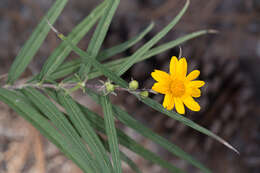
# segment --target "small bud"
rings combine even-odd
[[[132,91],[136,91],[134,90],[138,89],[139,85],[138,81],[134,80],[132,80],[129,84],[129,89]]]
[[[106,92],[109,93],[113,92],[115,90],[115,86],[110,82],[105,82],[105,84]]]
[[[85,83],[83,82],[79,82],[78,84],[81,88],[85,88]]]
[[[147,91],[143,91],[138,94],[142,97],[140,98],[147,98],[149,96],[149,92]]]

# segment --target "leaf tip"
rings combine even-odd
[[[213,34],[219,34],[219,31],[214,29],[210,29],[206,31],[208,32],[206,33]]]

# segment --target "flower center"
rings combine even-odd
[[[174,97],[180,97],[180,96],[184,95],[185,91],[185,86],[183,81],[176,79],[174,79],[171,83],[171,91]]]

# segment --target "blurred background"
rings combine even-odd
[[[182,19],[177,25],[159,44],[175,39],[191,32],[203,29],[217,29],[220,33],[216,35],[211,34],[202,36],[187,42],[181,45],[183,56],[187,57],[189,70],[197,69],[201,71],[200,79],[206,81],[206,85],[203,89],[203,95],[198,99],[203,109],[198,113],[188,112],[185,116],[212,131],[229,142],[241,152],[239,156],[221,144],[153,110],[142,104],[128,94],[123,92],[112,98],[113,102],[122,106],[137,119],[177,145],[192,155],[217,173],[258,173],[260,169],[260,109],[259,105],[260,85],[260,0],[191,0],[191,5]],[[31,126],[4,104],[0,102],[0,173],[54,173],[58,172],[67,173],[80,173],[79,169],[70,161],[65,158],[60,152]],[[125,41],[140,33],[151,21],[155,21],[155,28],[138,44],[125,52],[115,57],[122,57],[130,55],[168,24],[184,5],[185,1],[181,0],[122,0],[111,26],[103,48],[107,48]],[[27,39],[41,18],[55,0],[0,0],[0,75],[7,73],[10,66],[21,47]],[[153,81],[150,74],[154,69],[168,70],[168,66],[171,56],[179,54],[179,48],[177,47],[145,61],[139,63],[132,67],[123,77],[128,81],[132,78],[138,80],[143,88],[151,88]],[[101,1],[91,0],[78,0],[69,2],[55,25],[61,31],[66,34],[92,10]],[[173,156],[153,143],[118,123],[118,126],[146,147],[152,150],[175,165],[191,173],[200,172],[185,162]],[[61,42],[51,32],[22,78],[28,77],[39,72],[43,64],[54,48]],[[122,149],[137,163],[144,173],[167,173],[167,171],[146,161],[127,150]],[[80,101],[101,114],[100,108],[80,93],[75,95]],[[78,44],[82,48],[86,48],[93,30]],[[164,98],[160,95],[152,95],[151,97],[159,102]],[[125,173],[132,172],[127,166],[123,165]],[[72,52],[70,58],[78,58]]]

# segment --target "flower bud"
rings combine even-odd
[[[136,91],[134,90],[138,89],[139,85],[138,81],[134,80],[132,80],[129,84],[129,89],[132,91]]]
[[[115,86],[110,82],[105,82],[106,93],[107,91],[109,93],[114,91],[115,90]]]
[[[149,96],[149,92],[147,91],[143,91],[138,94],[142,97],[140,98],[147,98]]]

